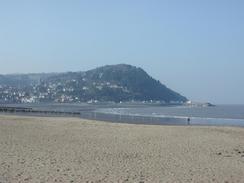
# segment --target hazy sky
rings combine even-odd
[[[238,0],[105,0],[6,0],[0,0],[0,73],[52,72],[63,71],[77,71],[90,69],[99,66],[109,64],[126,63],[142,67],[151,75],[169,87],[196,101],[209,101],[215,103],[244,103],[244,0]]]

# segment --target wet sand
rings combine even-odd
[[[8,116],[0,115],[0,183],[35,182],[105,182],[243,182],[244,178],[244,128],[224,127],[177,126],[163,126],[120,124],[84,120],[76,118],[40,117]]]

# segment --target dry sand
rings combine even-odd
[[[11,182],[11,183],[20,182],[92,182],[207,182],[244,182],[244,128],[220,127],[173,126],[160,126],[117,124],[84,120],[73,118],[51,118],[8,116],[0,115],[0,183]]]

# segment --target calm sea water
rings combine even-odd
[[[190,118],[190,124],[195,125],[216,125],[239,126],[244,126],[244,105],[218,105],[215,107],[196,107],[176,106],[172,107],[148,106],[142,105],[138,106],[122,105],[89,105],[84,103],[82,104],[13,104],[8,106],[26,107],[30,107],[37,110],[41,110],[64,111],[69,112],[96,111],[105,114],[114,114],[134,116],[142,116],[151,117],[172,119],[171,121],[175,121],[179,118],[185,125],[187,118]]]
[[[151,107],[129,108],[117,108],[103,109],[99,109],[100,112],[116,114],[127,115],[145,116],[158,117],[169,117],[190,118],[190,123],[194,125],[217,125],[240,126],[244,126],[244,105],[219,105],[215,107],[188,107],[184,106],[170,107]]]

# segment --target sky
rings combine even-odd
[[[104,65],[124,63],[141,67],[151,75],[170,88],[180,93],[193,101],[208,102],[219,104],[244,104],[244,0],[238,0],[20,0],[0,0],[0,74],[16,73],[56,72],[73,71],[83,71]]]

